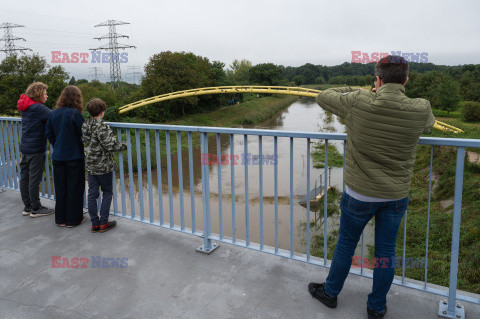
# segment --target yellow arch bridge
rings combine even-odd
[[[119,108],[119,113],[124,113],[132,110],[136,108],[159,102],[185,97],[202,95],[213,94],[244,93],[280,94],[287,95],[292,95],[306,97],[315,97],[322,91],[318,90],[296,87],[268,86],[224,86],[220,87],[212,87],[200,88],[169,93],[156,96],[145,99],[125,105]],[[463,132],[463,130],[439,121],[436,121],[434,127],[436,129],[448,132],[458,133]]]

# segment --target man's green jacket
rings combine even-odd
[[[345,173],[345,184],[354,191],[365,196],[386,199],[400,199],[408,196],[415,158],[417,144],[421,134],[430,130],[435,123],[435,119],[432,113],[430,103],[424,99],[411,99],[406,96],[404,86],[400,84],[388,83],[381,86],[376,93],[347,87],[329,89],[322,92],[316,98],[317,103],[327,111],[335,114],[345,120],[347,135]]]

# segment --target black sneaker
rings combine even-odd
[[[32,218],[44,216],[50,215],[54,213],[54,209],[49,208],[41,206],[40,207],[38,210],[32,210],[29,216]]]
[[[22,210],[22,215],[25,216],[29,216],[32,210],[32,208],[30,207],[24,207],[23,212]]]
[[[311,282],[308,286],[309,291],[312,297],[315,298],[321,302],[325,305],[330,308],[336,308],[337,304],[337,297],[331,297],[326,294],[324,288],[325,283],[319,284],[320,283],[315,283]]]
[[[384,318],[385,315],[387,311],[387,306],[385,306],[384,310],[382,312],[378,312],[374,311],[367,307],[368,319],[371,319]]]

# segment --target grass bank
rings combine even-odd
[[[450,253],[451,245],[455,175],[456,149],[451,147],[434,147],[433,171],[436,176],[436,182],[434,182],[431,203],[429,234],[428,282],[444,286],[448,286],[450,266]],[[480,166],[466,161],[464,175],[461,225],[458,279],[458,289],[469,291],[475,293],[480,293],[480,229]],[[428,191],[430,156],[430,147],[421,146],[418,150],[411,187],[407,221],[406,257],[419,258],[425,257],[428,203]],[[406,277],[424,281],[424,269],[414,268],[407,268]],[[403,252],[403,221],[399,231],[400,236],[397,240],[396,252],[397,256],[401,256]],[[397,269],[396,274],[401,276],[401,269]]]
[[[460,138],[463,139],[480,139],[480,122],[476,122],[470,123],[465,122],[460,118],[456,118],[436,117],[436,120],[452,125],[461,129],[465,132],[463,133],[450,133],[437,130],[432,130],[428,136],[435,137]],[[480,153],[480,148],[467,148],[467,150],[473,152]]]
[[[294,102],[299,98],[295,96],[282,96],[269,96],[260,98],[256,98],[245,102],[238,105],[223,107],[212,112],[190,115],[166,124],[178,125],[199,126],[233,127],[244,125],[252,125],[264,121],[268,119]]]

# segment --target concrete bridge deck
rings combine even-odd
[[[54,223],[54,217],[29,218],[21,215],[22,205],[19,192],[8,190],[0,195],[0,318],[264,318],[367,318],[365,302],[371,287],[372,280],[352,275],[348,278],[336,309],[329,309],[310,296],[306,288],[309,281],[323,281],[329,270],[317,266],[224,244],[210,256],[197,253],[194,249],[203,243],[200,238],[132,221],[120,219],[118,228],[106,233],[90,233],[88,220],[79,227],[71,229],[57,227]],[[393,285],[388,297],[388,312],[386,318],[437,318],[439,296]],[[128,258],[128,268],[92,268],[92,260],[87,263],[88,268],[52,268],[52,256],[87,258],[98,256],[106,258]],[[480,307],[464,302],[467,318],[480,318]],[[54,202],[42,199],[44,205],[54,206]]]

